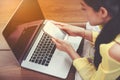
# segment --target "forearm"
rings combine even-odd
[[[85,28],[80,28],[78,34],[77,32],[78,36],[80,36],[90,41],[92,41],[92,31],[84,29]]]
[[[88,30],[84,30],[84,33],[83,38],[84,38],[92,42],[92,38],[93,40],[92,35],[92,31]]]
[[[86,28],[86,22],[81,22],[83,23],[70,23],[70,25],[78,26],[84,28]]]
[[[78,58],[81,58],[81,56],[72,48],[73,49],[69,49],[66,51],[73,61],[74,60]]]

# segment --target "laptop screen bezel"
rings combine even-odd
[[[6,25],[2,33],[6,41],[13,52],[16,58],[20,63],[23,58],[23,55],[25,55],[28,45],[30,45],[30,44],[29,42],[26,46],[26,50],[25,48],[23,52],[22,50],[22,53],[18,53],[21,55],[17,56],[15,55],[18,54],[14,52],[13,44],[14,46],[15,44],[16,43],[11,44],[9,39],[8,38],[10,33],[12,33],[12,28],[13,30],[16,26],[28,23],[34,22],[34,21],[38,22],[38,26],[35,31],[34,36],[38,30],[37,30],[40,25],[42,25],[43,21],[45,20],[44,16],[40,7],[40,4],[38,0],[22,0],[18,6],[10,19]],[[35,37],[30,37],[33,38]],[[32,40],[31,38],[30,40]],[[30,14],[27,14],[28,13]]]

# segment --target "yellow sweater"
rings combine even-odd
[[[108,52],[112,45],[116,43],[113,41],[107,44],[101,44],[100,47],[100,53],[102,57],[102,61],[100,65],[99,66],[98,70],[96,72],[96,70],[93,64],[88,61],[87,58],[79,58],[74,60],[73,63],[74,67],[76,68],[80,75],[83,79],[84,80],[116,80],[117,77],[120,76],[120,62],[119,62],[115,60],[109,56]],[[93,41],[94,43],[98,34],[97,32],[93,32]],[[120,42],[120,35],[118,35],[115,40],[118,42]]]

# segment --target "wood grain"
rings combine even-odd
[[[0,80],[64,80],[59,78],[58,78],[47,75],[40,73],[29,70],[22,68],[21,68],[13,54],[6,42],[2,35],[2,31],[5,26],[14,12],[21,0],[1,0],[0,3]],[[77,23],[86,22],[86,19],[84,15],[80,9],[80,0],[39,0],[40,6],[46,19],[48,19],[62,22],[73,23]],[[74,75],[75,71],[74,67],[71,67],[71,69],[69,75],[66,80],[74,80]]]

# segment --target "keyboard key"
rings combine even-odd
[[[50,36],[45,33],[43,33],[43,35],[36,48],[34,52],[34,53],[29,61],[32,62],[46,66],[48,66],[52,57],[56,47],[54,43],[52,41],[50,37]]]

